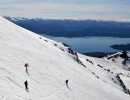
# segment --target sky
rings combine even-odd
[[[88,19],[105,20],[109,20],[122,21],[126,21],[130,22],[130,0],[0,0],[0,16],[13,16],[18,17],[37,18],[47,18],[51,19],[51,18],[55,19],[59,18],[66,19]]]

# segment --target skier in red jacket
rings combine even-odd
[[[28,75],[28,68],[29,66],[27,62],[24,66],[26,68],[26,72]]]

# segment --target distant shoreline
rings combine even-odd
[[[101,58],[108,55],[108,54],[112,54],[116,52],[90,52],[86,53],[81,53],[88,56]],[[126,44],[119,44],[111,45],[110,47],[116,50],[120,50],[119,51],[121,50],[126,51],[130,51],[130,43]]]
[[[126,44],[119,44],[111,45],[110,47],[116,50],[120,50],[129,51],[130,49],[130,43]]]
[[[89,53],[82,53],[82,54],[93,57],[101,58],[107,56],[108,54],[112,54],[117,52],[91,52]]]

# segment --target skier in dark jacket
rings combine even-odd
[[[71,90],[68,85],[68,81],[70,80],[66,80],[65,82],[68,89]]]
[[[28,90],[29,88],[28,89],[28,84],[27,80],[24,82],[26,91],[29,92]]]
[[[70,87],[68,85],[68,81],[70,80],[66,80],[65,82],[68,89],[72,91]]]
[[[68,80],[65,81],[67,88],[68,86]]]

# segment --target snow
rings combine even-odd
[[[95,58],[82,55],[78,53],[79,58],[86,67],[83,66],[76,61],[76,56],[68,53],[68,47],[65,47],[62,43],[51,40],[44,37],[36,34],[18,26],[12,23],[1,17],[0,18],[0,74],[0,100],[87,100],[85,99],[92,100],[129,100],[130,96],[129,94],[124,93],[122,87],[118,84],[118,80],[115,77],[117,73],[124,72],[127,76],[129,73],[129,71],[122,68],[123,66],[118,63],[122,58],[117,59],[115,63],[110,60],[104,59]],[[28,93],[25,89],[24,83],[27,79],[28,83],[29,91]],[[29,64],[28,70],[29,76],[26,72],[24,65],[25,63]],[[87,59],[92,60],[93,64],[85,60]],[[111,73],[104,69],[110,69],[114,74]],[[68,88],[65,83],[65,82],[68,78]],[[104,66],[101,69],[97,64]],[[129,83],[129,77],[126,76],[128,81]],[[112,78],[115,80],[113,81]]]

